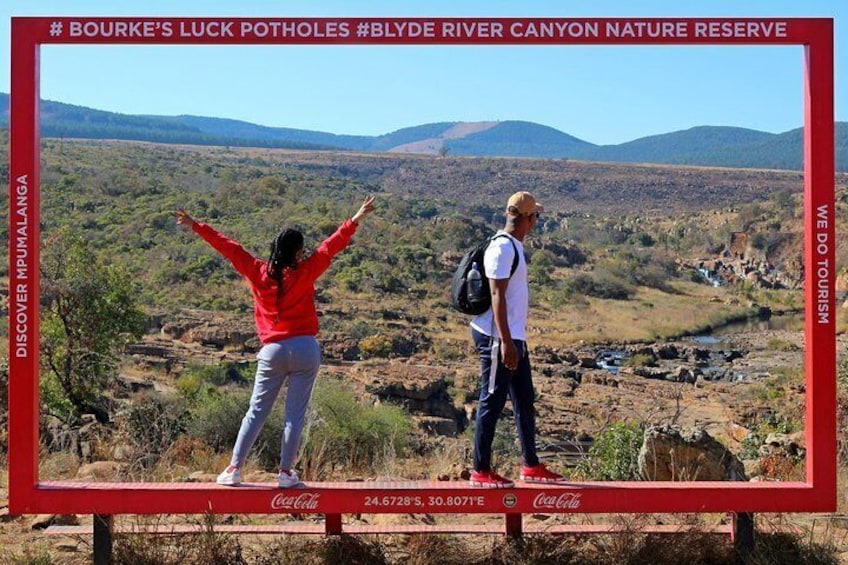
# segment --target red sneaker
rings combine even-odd
[[[547,469],[544,464],[539,464],[535,466],[523,466],[520,476],[522,481],[532,483],[563,484],[567,482],[566,478]]]
[[[472,471],[469,480],[470,485],[475,487],[492,488],[509,488],[514,486],[514,482],[497,474],[492,471]]]

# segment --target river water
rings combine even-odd
[[[782,330],[799,331],[803,330],[804,322],[803,312],[795,314],[776,315],[765,318],[751,318],[738,322],[734,322],[718,328],[708,333],[693,336],[689,339],[698,343],[717,343],[722,341],[724,337],[740,333],[759,332],[771,330]]]
[[[793,314],[777,315],[766,318],[752,318],[738,322],[731,323],[706,333],[688,337],[683,339],[704,346],[719,346],[726,340],[727,336],[743,333],[759,332],[771,330],[782,330],[799,331],[803,330],[804,320],[803,312]],[[612,373],[618,373],[620,367],[625,363],[629,356],[623,349],[600,349],[596,356],[596,361],[599,368],[604,369]]]

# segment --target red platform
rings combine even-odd
[[[689,512],[762,512],[803,511],[810,508],[811,486],[805,483],[691,482],[603,482],[552,486],[519,484],[513,489],[493,489],[473,488],[462,482],[364,482],[308,483],[304,488],[280,489],[273,483],[249,483],[236,487],[219,486],[213,483],[99,483],[63,481],[46,481],[38,485],[34,504],[26,508],[27,513],[67,513],[107,515],[161,513],[160,507],[168,507],[168,513],[201,514],[206,512],[248,514],[292,513],[307,514],[391,514],[396,513],[505,514],[556,513],[606,513],[610,512],[653,513],[679,512],[682,506]]]

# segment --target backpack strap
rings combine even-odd
[[[509,240],[512,245],[514,252],[514,256],[510,273],[510,279],[517,269],[519,261],[518,252],[516,245],[512,238],[506,234],[502,234],[498,234],[489,239],[490,242],[498,238],[505,237]]]

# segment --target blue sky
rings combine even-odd
[[[187,114],[232,118],[272,126],[291,127],[349,134],[377,135],[412,125],[442,121],[528,120],[548,125],[592,143],[611,144],[700,125],[737,126],[779,133],[802,125],[802,49],[798,47],[755,47],[427,46],[202,46],[47,46],[42,49],[42,98],[123,113],[168,115]],[[844,0],[697,0],[681,1],[599,0],[521,1],[486,0],[374,1],[188,0],[61,1],[5,0],[0,7],[0,91],[9,92],[9,17],[18,15],[159,16],[232,16],[591,17],[836,17],[836,117],[842,122],[848,120],[841,102],[848,100],[848,82],[843,74],[848,63],[848,3]]]

